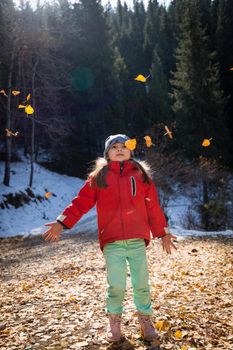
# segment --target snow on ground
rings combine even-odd
[[[46,229],[44,224],[55,220],[58,216],[77,194],[85,181],[79,178],[58,174],[47,169],[35,163],[34,178],[32,189],[35,195],[40,195],[43,197],[48,190],[56,196],[50,196],[49,199],[41,202],[37,201],[37,203],[31,202],[16,209],[13,205],[8,209],[0,209],[0,237],[6,237],[20,235],[26,236],[33,235],[37,235],[43,233]],[[23,191],[28,187],[30,172],[30,165],[28,160],[11,164],[11,179],[9,187],[0,183],[0,203],[4,199],[3,195],[5,194]],[[169,216],[169,221],[172,233],[182,237],[189,236],[206,235],[207,232],[190,230],[186,230],[181,227],[185,212],[189,203],[188,199],[183,196],[170,203],[170,207],[168,212]],[[69,233],[75,233],[80,232],[97,235],[97,228],[96,211],[94,207],[86,214],[82,218],[74,227]],[[208,236],[225,235],[233,236],[233,231],[228,230],[219,232],[208,232]],[[3,178],[4,168],[4,163],[0,161],[0,168],[1,178]]]
[[[6,237],[18,235],[35,235],[40,234],[46,230],[44,224],[55,220],[58,216],[77,194],[84,183],[84,180],[74,177],[59,174],[52,172],[35,163],[34,179],[32,189],[35,195],[39,194],[44,197],[47,190],[51,192],[56,196],[50,196],[48,199],[41,202],[25,204],[17,209],[13,206],[9,209],[0,209],[0,237]],[[11,163],[11,176],[10,187],[0,184],[0,202],[4,199],[3,194],[12,193],[23,191],[28,187],[30,171],[30,165],[26,162]],[[96,213],[95,207],[88,212],[72,230],[69,230],[70,233],[79,231],[92,233],[97,232]],[[4,164],[0,161],[0,173],[3,174],[4,168]]]

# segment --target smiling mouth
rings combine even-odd
[[[123,156],[123,154],[117,154],[117,156]]]

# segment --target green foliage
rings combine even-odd
[[[168,83],[167,78],[164,72],[162,62],[156,50],[154,50],[154,54],[153,59],[151,70],[152,78],[149,89],[149,96],[151,121],[156,122],[162,122],[162,121],[166,122],[172,120],[171,102],[169,98],[168,89]]]
[[[198,210],[201,216],[201,228],[202,228],[208,231],[213,230],[220,230],[227,229],[230,224],[230,218],[229,205],[228,205],[231,200],[231,196],[230,195],[231,191],[230,184],[231,180],[229,175],[224,169],[219,166],[215,160],[211,160],[206,158],[200,158],[197,172],[198,178],[201,182],[202,194],[201,199],[202,203],[198,205]]]
[[[233,142],[229,136],[233,135],[233,123],[231,115],[233,106],[232,85],[233,73],[228,69],[232,67],[233,37],[233,2],[229,0],[172,0],[168,9],[155,0],[150,0],[146,9],[140,0],[134,1],[133,8],[129,9],[126,4],[118,0],[116,9],[112,10],[110,6],[103,8],[99,0],[82,0],[73,4],[66,0],[46,4],[33,10],[27,2],[19,9],[14,7],[11,0],[0,1],[0,90],[6,88],[9,70],[10,55],[14,44],[16,49],[13,65],[13,87],[22,91],[22,95],[12,99],[11,113],[13,123],[12,127],[19,130],[22,136],[14,141],[14,148],[24,146],[25,150],[30,149],[30,125],[16,105],[31,91],[32,71],[38,61],[35,77],[36,143],[36,148],[50,149],[61,160],[57,163],[64,171],[61,159],[66,157],[66,172],[72,159],[70,155],[75,150],[83,155],[75,157],[84,169],[85,159],[90,159],[102,154],[103,141],[111,133],[123,132],[136,136],[150,129],[155,122],[177,122],[173,146],[192,160],[204,152],[207,156],[219,159],[229,166],[232,159]],[[6,104],[5,97],[0,93],[1,124],[4,132]],[[213,138],[211,147],[205,150],[201,148],[202,138]],[[138,74],[151,75],[146,84],[133,80]]]
[[[218,64],[214,62],[215,58],[215,54],[209,51],[208,38],[206,34],[206,30],[202,27],[199,4],[198,0],[193,0],[188,2],[185,8],[183,20],[181,24],[181,32],[178,47],[176,51],[176,70],[173,75],[175,77],[171,81],[173,88],[173,108],[177,122],[178,132],[178,141],[186,154],[192,158],[201,154],[201,144],[203,139],[212,137],[214,140],[213,144],[208,155],[214,157],[223,157],[227,159],[226,152],[222,153],[224,148],[226,151],[227,142],[229,142],[229,137],[226,125],[225,111],[226,99],[220,85]]]

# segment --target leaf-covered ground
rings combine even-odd
[[[130,349],[178,349],[182,350],[197,349],[233,349],[232,320],[232,287],[233,273],[232,269],[233,251],[232,246],[233,238],[201,238],[181,240],[177,242],[178,250],[170,256],[164,254],[158,241],[153,241],[148,250],[148,254],[154,312],[153,318],[161,339],[160,347],[142,341],[132,299],[132,291],[129,277],[123,319],[123,330],[126,337],[121,343],[114,345],[108,344],[105,340],[106,317],[104,309],[106,281],[104,260],[96,240],[82,235],[64,235],[59,243],[45,243],[40,237],[24,239],[20,237],[0,239],[1,269],[0,302],[1,311],[0,332],[0,346],[2,350],[32,350],[88,349],[92,350],[117,349],[125,350]]]

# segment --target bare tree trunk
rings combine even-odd
[[[34,116],[32,119],[31,140],[31,144],[30,161],[30,174],[29,187],[31,187],[33,182],[34,168],[34,164],[35,158],[34,149],[35,133],[35,125]],[[33,105],[34,107],[34,104]]]
[[[31,145],[30,164],[30,174],[29,187],[31,187],[33,182],[34,169],[35,155],[35,116],[36,112],[34,112],[34,116],[32,118],[31,140]],[[35,108],[35,78],[37,66],[39,62],[39,59],[37,59],[34,66],[32,78],[32,94],[33,98],[32,103],[33,108]]]
[[[23,141],[24,142],[23,147],[25,159],[27,157],[28,151],[27,142],[27,138],[26,125],[28,122],[27,118],[25,121],[24,119],[23,126],[23,132],[24,136]],[[21,63],[21,70],[22,82],[21,86],[22,84],[22,91],[24,91],[25,93],[26,89],[25,74],[24,69],[23,58],[20,63]]]
[[[11,128],[11,88],[12,82],[13,66],[15,51],[13,48],[12,52],[10,66],[8,78],[7,89],[7,93],[8,97],[7,102],[6,121],[6,127],[9,131]],[[5,168],[3,184],[7,186],[9,186],[10,182],[10,169],[11,157],[12,149],[11,151],[12,140],[11,136],[6,136],[6,153]]]
[[[206,179],[203,179],[202,185],[203,197],[203,205],[202,218],[202,222],[204,225],[205,230],[208,230],[209,228],[209,209],[208,207],[209,201],[208,184]]]

